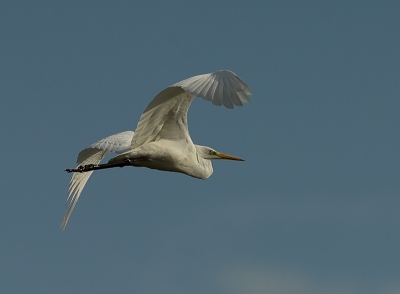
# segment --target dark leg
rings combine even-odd
[[[79,173],[85,172],[103,169],[105,169],[117,167],[123,167],[129,165],[131,165],[131,163],[128,159],[124,162],[115,163],[109,164],[110,163],[96,165],[92,164],[81,166],[80,166],[75,169],[65,169],[65,171],[69,173],[74,172],[81,172]]]

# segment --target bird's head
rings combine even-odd
[[[223,153],[217,151],[209,147],[205,146],[195,145],[197,152],[202,158],[211,160],[212,159],[224,159],[240,161],[244,161],[244,160],[238,157]]]

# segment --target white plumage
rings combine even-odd
[[[127,166],[146,167],[154,169],[183,173],[196,178],[205,179],[209,177],[213,171],[210,159],[220,159],[243,160],[237,157],[218,152],[209,147],[193,144],[187,126],[187,112],[193,99],[197,96],[218,106],[223,105],[229,109],[250,102],[247,96],[253,93],[241,78],[231,71],[223,70],[212,73],[195,76],[174,84],[160,92],[148,105],[142,115],[135,131],[127,131],[107,137],[95,143],[80,152],[78,156],[76,169],[67,169],[68,172],[74,172],[70,183],[67,201],[72,202],[61,224],[62,229],[64,229],[86,183],[94,170],[107,168]],[[121,154],[100,165],[101,160],[110,152]]]

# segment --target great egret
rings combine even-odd
[[[210,159],[226,159],[242,161],[240,158],[219,152],[209,147],[193,144],[188,131],[187,120],[187,111],[193,99],[197,96],[218,106],[223,105],[228,108],[232,108],[250,102],[248,95],[252,94],[251,90],[241,78],[231,71],[223,70],[212,73],[195,76],[179,82],[163,90],[152,100],[143,113],[135,131],[125,131],[105,138],[93,144],[79,153],[77,160],[77,168],[65,170],[73,173],[69,188],[68,197],[66,202],[70,201],[70,206],[61,224],[62,229],[65,228],[72,212],[86,183],[94,170],[127,166],[142,167],[186,174],[195,178],[206,179],[214,172]],[[101,160],[110,152],[121,154],[111,159],[105,164],[100,164]]]

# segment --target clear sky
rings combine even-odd
[[[262,293],[321,294],[394,294],[400,293],[400,183],[399,179],[400,75],[400,1],[207,1],[6,1],[0,4],[0,125],[2,149],[0,226],[1,238],[0,265],[0,293],[180,293],[258,294]],[[65,203],[70,175],[62,170],[74,167],[78,152],[97,140],[117,132],[134,129],[144,108],[157,93],[169,85],[191,76],[222,69],[233,70],[253,89],[252,103],[230,110],[196,99],[189,112],[189,126],[193,142],[244,158],[245,162],[215,161],[213,177],[204,181],[177,174],[128,167],[96,172],[89,181],[64,233],[59,226],[66,210]]]

